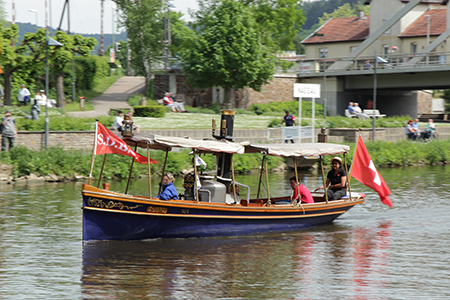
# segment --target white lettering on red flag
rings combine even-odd
[[[392,203],[389,197],[391,193],[387,185],[382,177],[379,173],[374,164],[363,142],[361,137],[359,137],[355,152],[354,160],[353,160],[351,176],[359,181],[363,184],[369,187],[378,193],[380,197],[382,202],[392,208]]]
[[[122,140],[100,123],[97,123],[96,139],[95,140],[96,143],[95,148],[95,155],[106,154],[117,154],[129,156],[134,157],[137,162],[144,164],[148,164],[148,159],[145,157],[137,153],[133,150]],[[158,163],[151,159],[149,163]]]

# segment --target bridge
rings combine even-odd
[[[297,73],[298,81],[302,83],[314,83],[322,85],[323,103],[325,102],[330,115],[342,115],[349,102],[355,100],[359,94],[366,100],[373,97],[374,79],[376,75],[377,106],[382,112],[391,115],[403,115],[408,114],[415,117],[417,113],[416,91],[425,90],[450,89],[450,52],[433,52],[429,53],[388,54],[379,56],[386,63],[377,63],[377,68],[364,69],[364,66],[368,60],[374,66],[375,56],[358,56],[354,58],[350,57],[305,59],[298,61],[293,71]],[[335,67],[340,61],[343,68],[339,69]]]

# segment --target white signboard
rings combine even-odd
[[[295,83],[294,86],[294,90],[293,95],[294,93],[294,98],[320,98],[320,84],[307,84]]]
[[[285,139],[298,139],[299,137],[299,128],[296,126],[285,126],[287,127],[282,127],[282,137]]]

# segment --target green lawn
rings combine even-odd
[[[155,118],[133,117],[133,121],[143,129],[211,129],[212,123],[212,118],[216,117],[216,128],[218,129],[220,125],[220,114],[214,115],[216,114],[186,113],[166,113],[165,118]],[[234,128],[239,129],[257,129],[266,128],[271,120],[276,118],[272,116],[244,115],[235,114]],[[280,124],[282,119],[281,117],[280,117]]]

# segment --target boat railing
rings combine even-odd
[[[241,188],[241,186],[247,189],[247,195],[246,200],[250,201],[250,187],[244,184],[240,183],[236,181],[234,182],[236,186],[240,186]],[[232,183],[232,179],[228,178],[224,178],[219,176],[217,176],[217,178],[223,181],[227,181],[231,183]]]

